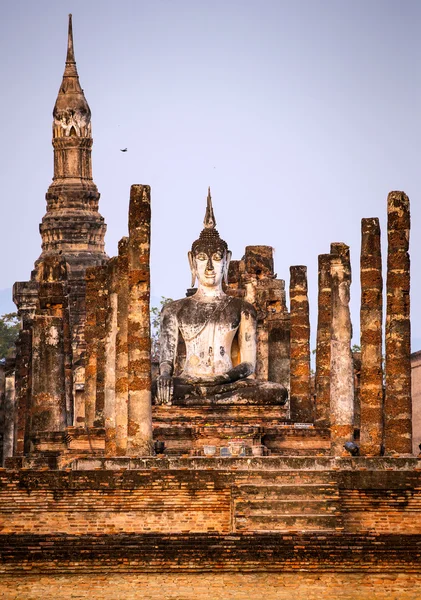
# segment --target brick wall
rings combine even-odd
[[[310,461],[307,469],[300,470],[275,468],[277,461],[267,461],[268,470],[253,468],[253,459],[233,462],[228,469],[216,468],[222,461],[203,460],[187,461],[191,468],[153,468],[141,470],[53,471],[43,470],[0,471],[0,534],[74,534],[165,533],[248,532],[338,530],[353,533],[367,532],[421,534],[421,473],[417,471],[386,470],[382,471],[340,471],[316,469],[317,461]],[[249,464],[248,470],[233,466]],[[262,459],[254,461],[256,465],[265,463]]]
[[[319,573],[209,573],[193,574],[189,573],[173,574],[118,574],[108,575],[91,572],[84,575],[45,574],[41,575],[11,576],[4,576],[0,582],[0,596],[6,600],[18,598],[22,600],[47,600],[85,598],[107,600],[115,600],[121,598],[152,600],[245,600],[252,598],[263,598],[267,600],[291,600],[292,597],[309,600],[348,600],[356,598],[360,600],[418,600],[421,587],[421,575],[412,573]]]

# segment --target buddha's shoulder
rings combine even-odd
[[[255,317],[256,317],[256,310],[254,306],[250,303],[241,298],[233,298],[233,302],[234,302],[236,307],[238,307],[238,310],[246,316],[252,315],[250,316]]]
[[[183,299],[176,300],[172,300],[168,302],[164,305],[162,309],[161,314],[165,315],[166,314],[175,314],[187,303],[185,302],[189,300],[189,298],[181,298]]]

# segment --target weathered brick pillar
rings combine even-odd
[[[107,279],[108,297],[107,314],[105,328],[105,365],[104,398],[105,402],[104,409],[105,433],[105,454],[109,456],[116,456],[116,423],[115,400],[116,368],[116,345],[117,323],[117,307],[118,297],[117,293],[118,257],[111,258],[107,265]]]
[[[86,270],[86,312],[85,331],[86,353],[85,378],[84,400],[85,404],[85,424],[89,427],[93,427],[95,419],[96,392],[97,380],[97,350],[96,327],[98,288],[98,280],[96,274],[96,267],[88,267]]]
[[[14,440],[15,430],[14,425],[16,409],[15,380],[15,372],[6,373],[5,379],[4,400],[3,408],[4,412],[3,444],[2,462],[2,466],[5,467],[5,459],[13,456],[14,450]]]
[[[17,307],[22,326],[16,346],[17,350],[16,359],[16,378],[15,382],[16,392],[16,413],[14,443],[14,454],[22,455],[30,451],[29,437],[30,433],[30,409],[32,390],[32,321],[35,313],[39,306],[39,282],[32,281],[30,282],[16,282],[13,287],[13,299]]]
[[[70,325],[70,318],[68,300],[68,288],[66,279],[61,277],[67,273],[65,261],[60,257],[52,256],[45,260],[40,269],[42,279],[39,285],[39,314],[56,317],[62,320],[61,326],[63,339],[62,345],[64,372],[64,384],[66,415],[66,424],[70,427],[73,423],[73,413],[74,409],[73,396],[72,345]]]
[[[65,381],[63,335],[63,321],[61,317],[45,315],[35,315],[33,323],[32,380],[31,427],[31,433],[64,431],[67,423],[66,414]]]
[[[405,454],[412,452],[412,436],[411,417],[412,413],[411,394],[410,335],[410,260],[408,251],[409,247],[410,217],[409,199],[403,192],[395,191],[388,194],[388,240],[387,285],[386,340],[386,387],[384,416],[385,422],[385,429],[384,440],[386,454],[400,453]]]
[[[282,384],[289,392],[290,388],[290,315],[286,312],[281,315],[277,315],[277,319],[272,319],[270,314],[268,323],[269,327],[269,334],[268,338],[269,350],[269,364],[268,377],[269,381]]]
[[[128,345],[127,341],[128,311],[129,290],[128,285],[128,238],[124,237],[119,241],[117,267],[118,271],[116,291],[117,295],[117,321],[116,344],[116,366],[115,399],[116,443],[116,456],[122,456],[126,454],[127,442],[128,412]]]
[[[328,426],[330,422],[330,372],[331,350],[331,275],[330,270],[331,254],[323,254],[318,256],[318,317],[317,328],[316,353],[315,391],[316,391],[315,421],[318,426]]]
[[[290,399],[291,419],[296,422],[313,422],[313,408],[310,393],[310,336],[309,307],[307,289],[307,266],[290,266]]]
[[[383,431],[383,381],[382,358],[382,293],[383,287],[382,278],[381,241],[380,223],[377,218],[362,219],[361,226],[362,237],[360,265],[361,291],[360,332],[361,358],[360,385],[360,454],[380,455],[381,451]]]
[[[30,409],[32,390],[32,319],[23,318],[23,329],[19,332],[19,336],[17,344],[16,369],[16,414],[14,444],[14,453],[20,456],[29,451],[30,421]]]
[[[95,414],[94,427],[104,427],[105,381],[105,367],[106,359],[105,350],[106,322],[108,299],[108,276],[107,265],[104,265],[95,267],[97,283],[95,287],[98,290],[96,302],[95,330],[96,350],[96,385]]]
[[[349,247],[342,243],[333,243],[331,247],[331,315],[332,319],[331,328],[331,375],[330,398],[331,420],[331,445],[333,454],[338,455],[345,453],[343,446],[345,442],[353,440],[354,426],[353,420],[354,414],[354,375],[352,355],[350,346],[352,335],[352,329],[349,306],[350,295],[351,273]]]
[[[150,193],[150,187],[145,185],[132,185],[130,195],[129,220],[128,275],[129,287],[128,338],[128,425],[127,454],[132,456],[149,455],[153,453],[152,434],[151,393],[151,350],[150,327],[150,222],[151,216]]]

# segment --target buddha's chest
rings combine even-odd
[[[216,340],[222,340],[227,336],[232,336],[238,329],[240,322],[240,316],[227,301],[218,303],[192,303],[181,311],[178,316],[179,329],[186,342],[202,336],[206,338],[212,337]]]

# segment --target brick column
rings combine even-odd
[[[105,365],[106,361],[105,350],[105,332],[107,311],[108,299],[108,274],[107,265],[103,265],[95,267],[95,271],[97,282],[95,287],[97,290],[96,304],[95,327],[96,357],[96,383],[95,406],[95,414],[94,427],[104,427],[105,382]]]
[[[290,316],[286,311],[272,319],[270,313],[268,322],[269,328],[268,342],[269,346],[269,366],[268,379],[272,382],[279,383],[285,387],[289,393],[290,387]]]
[[[331,374],[330,397],[331,425],[331,435],[332,451],[334,455],[341,455],[345,453],[343,446],[345,442],[353,440],[354,426],[353,422],[354,412],[354,380],[353,363],[350,345],[352,333],[349,305],[350,295],[351,271],[349,253],[349,247],[342,243],[333,243],[331,247],[331,315],[332,319],[331,326]]]
[[[291,419],[296,422],[313,422],[313,410],[310,392],[310,338],[309,307],[307,291],[307,268],[303,266],[290,266],[290,399]]]
[[[124,237],[119,241],[117,266],[118,272],[116,289],[117,297],[117,321],[116,344],[116,367],[115,400],[116,440],[116,456],[122,456],[126,455],[127,441],[128,413],[128,349],[127,336],[128,314],[128,238]]]
[[[23,329],[20,331],[17,344],[16,367],[16,378],[15,382],[16,392],[16,414],[14,444],[14,453],[18,455],[22,455],[28,452],[30,448],[29,444],[30,426],[30,410],[32,391],[32,319],[23,317]]]
[[[66,418],[65,380],[63,334],[63,321],[61,317],[45,315],[35,315],[33,323],[32,380],[31,427],[31,433],[64,431],[67,425]]]
[[[85,425],[89,427],[94,427],[95,415],[96,389],[97,379],[97,354],[96,331],[96,307],[98,292],[97,286],[96,267],[88,267],[86,270],[86,312],[85,331],[86,353],[85,378],[84,400],[85,404]]]
[[[411,418],[412,414],[411,391],[410,338],[410,272],[409,243],[410,221],[409,198],[402,192],[395,191],[388,194],[388,240],[387,285],[386,340],[386,387],[384,416],[385,422],[385,430],[384,441],[386,454],[400,453],[405,454],[412,452],[412,435]]]
[[[14,425],[16,409],[15,380],[15,372],[12,372],[5,375],[4,403],[3,405],[4,415],[3,444],[2,466],[4,467],[6,458],[12,457],[14,453],[14,438],[15,430]]]
[[[115,257],[110,259],[107,265],[107,279],[108,297],[107,314],[105,328],[105,352],[104,407],[105,437],[105,454],[109,456],[116,456],[116,424],[115,401],[116,365],[116,345],[117,323],[117,304],[118,300],[117,289],[117,272],[118,258]]]
[[[13,298],[18,310],[18,314],[21,319],[22,325],[17,342],[15,391],[16,397],[16,411],[14,445],[14,454],[21,455],[29,452],[30,448],[29,438],[30,432],[30,410],[32,391],[32,323],[34,315],[39,306],[39,282],[16,282],[13,287]]]
[[[367,454],[380,455],[381,451],[383,430],[383,386],[382,351],[382,271],[380,225],[377,218],[362,219],[361,226],[362,238],[360,266],[361,290],[360,333],[361,355],[360,388],[360,454]]]
[[[315,420],[317,425],[324,426],[328,426],[330,422],[330,372],[331,350],[331,275],[330,270],[331,254],[323,254],[318,256],[318,315],[316,349],[316,362],[315,385],[316,395]]]
[[[149,455],[153,453],[152,434],[151,393],[151,350],[150,327],[150,219],[151,215],[150,196],[150,187],[145,185],[132,185],[130,195],[129,220],[128,275],[129,289],[128,334],[128,425],[127,454],[132,456]]]

